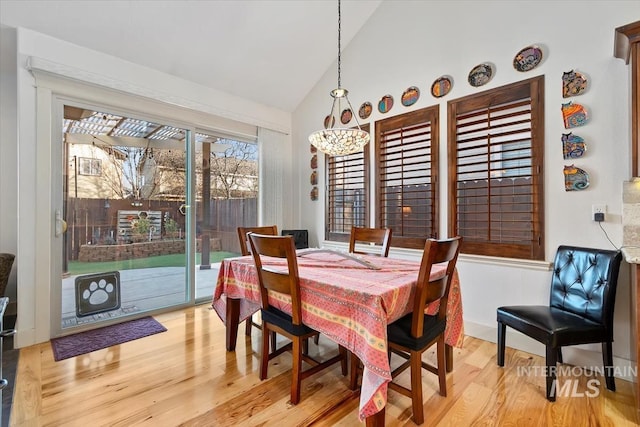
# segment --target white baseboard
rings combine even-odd
[[[562,352],[564,363],[575,366],[601,368],[603,365],[601,352],[589,350],[578,346],[573,346],[569,347],[564,347]],[[545,357],[545,346],[538,342],[519,332],[507,327],[506,336],[506,346],[522,351]],[[496,343],[497,339],[497,324],[494,328],[472,322],[464,321],[465,335],[491,342]],[[615,369],[614,376],[621,379],[632,382],[637,382],[637,367],[635,362],[627,359],[614,356],[613,361]]]

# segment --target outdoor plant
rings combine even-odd
[[[134,234],[144,235],[147,236],[151,227],[151,221],[146,217],[142,217],[132,221],[132,230]]]
[[[169,217],[166,217],[164,223],[164,228],[167,234],[168,233],[173,233],[177,232],[179,227],[177,222],[173,219]]]

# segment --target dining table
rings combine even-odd
[[[411,311],[420,265],[419,261],[383,257],[371,255],[357,255],[330,249],[304,249],[297,252],[303,323],[348,349],[359,358],[363,365],[363,372],[358,416],[369,425],[384,425],[384,418],[388,384],[392,380],[387,341],[387,325],[397,320]],[[260,309],[260,293],[256,269],[252,255],[225,259],[221,263],[213,298],[212,306],[226,327],[226,349],[234,352],[237,336],[238,324]],[[447,346],[447,371],[452,370],[452,347],[461,347],[464,337],[462,303],[457,269],[453,276],[447,306],[447,320],[445,332],[445,342]],[[269,292],[269,304],[291,314],[291,302],[288,296]],[[286,268],[286,260],[275,258],[263,258],[263,264],[271,269]],[[446,265],[434,265],[430,275],[443,275]],[[435,301],[425,309],[430,315],[439,311],[439,301]]]

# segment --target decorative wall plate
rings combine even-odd
[[[394,102],[393,96],[389,95],[385,95],[379,100],[378,105],[378,109],[380,113],[386,113],[390,111],[393,106]]]
[[[359,111],[359,117],[364,120],[368,118],[372,112],[372,104],[369,102],[365,102],[360,106]]]
[[[578,168],[573,165],[569,166],[565,166],[563,171],[565,179],[565,191],[577,191],[586,189],[589,185],[589,176],[587,172],[582,169]]]
[[[562,105],[562,112],[564,124],[565,129],[568,129],[577,127],[582,126],[587,123],[589,119],[586,109],[582,105],[578,104],[574,104],[571,102]]]
[[[523,72],[529,71],[535,68],[542,61],[543,57],[543,52],[538,46],[532,45],[533,46],[528,46],[519,51],[514,58],[513,63],[514,68],[518,71]]]
[[[432,83],[431,90],[431,94],[437,98],[442,97],[448,94],[453,86],[453,82],[451,77],[447,76],[441,76]]]
[[[310,193],[310,199],[313,201],[317,201],[318,199],[318,189],[317,187],[313,187]]]
[[[476,66],[471,70],[468,76],[468,81],[471,86],[478,87],[483,85],[489,82],[493,76],[494,72],[493,66],[488,63],[484,63]]]
[[[317,147],[312,144],[310,144],[310,153],[313,154],[317,153]]]
[[[580,136],[570,133],[568,134],[563,134],[561,139],[563,148],[563,156],[564,160],[578,158],[582,157],[586,149],[586,145],[584,141]]]
[[[407,107],[412,105],[416,103],[418,100],[420,96],[420,89],[414,86],[412,86],[407,89],[406,89],[402,95],[401,100],[402,105]]]
[[[333,128],[335,124],[335,118],[333,115],[329,115],[325,117],[324,122],[324,129]]]
[[[317,171],[313,170],[310,176],[310,181],[311,185],[317,185],[318,180],[317,177]]]
[[[588,82],[586,77],[582,74],[573,70],[563,73],[562,82],[563,80],[563,97],[566,98],[582,94],[586,90]]]
[[[348,109],[343,110],[341,114],[341,123],[346,125],[347,124],[351,121],[353,114],[351,109],[350,108],[346,108]]]
[[[314,154],[311,159],[310,164],[311,169],[316,169],[317,167],[317,154]]]

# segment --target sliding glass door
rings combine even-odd
[[[62,129],[62,211],[56,212],[60,225],[56,231],[61,255],[62,272],[60,292],[60,330],[127,317],[186,304],[192,300],[188,277],[189,244],[188,235],[190,224],[188,205],[189,174],[188,154],[192,132],[187,129],[121,114],[107,109],[64,105]]]
[[[196,135],[195,178],[196,204],[196,239],[198,256],[195,274],[196,282],[195,296],[197,301],[211,301],[217,277],[218,269],[221,260],[226,257],[239,255],[237,227],[257,223],[258,169],[258,151],[256,143],[221,137],[212,132],[198,131]]]
[[[156,118],[150,119],[142,113],[124,113],[111,108],[59,100],[60,118],[54,126],[54,169],[61,172],[54,177],[53,187],[61,202],[55,210],[56,223],[53,250],[57,266],[54,271],[58,281],[53,289],[52,322],[52,335],[56,336],[200,302],[211,301],[221,259],[239,254],[236,228],[241,225],[257,224],[258,162],[257,143],[247,138],[242,140],[222,134]]]

